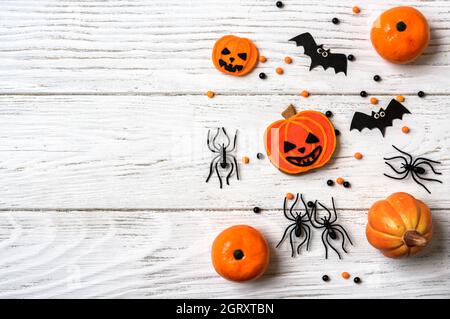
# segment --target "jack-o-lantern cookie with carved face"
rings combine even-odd
[[[237,76],[241,76],[247,74],[253,70],[258,61],[258,50],[252,41],[246,38],[241,38],[231,35],[227,35],[217,40],[214,46],[212,54],[212,59],[215,66],[218,70],[226,74]]]
[[[265,143],[266,151],[270,160],[277,168],[286,173],[291,174],[300,174],[316,168],[322,167],[330,160],[334,152],[336,145],[336,135],[334,127],[326,116],[318,111],[308,110],[296,113],[294,108],[291,104],[282,114],[285,119],[274,122],[266,129],[265,136]]]

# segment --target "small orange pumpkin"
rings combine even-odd
[[[246,38],[242,38],[232,35],[226,35],[215,42],[212,54],[212,60],[216,68],[223,73],[236,76],[241,76],[247,74],[253,70],[257,63],[259,54],[258,50],[252,41]]]
[[[213,265],[218,274],[228,280],[240,282],[255,279],[262,275],[265,271],[269,263],[269,247],[264,237],[259,231],[252,227],[245,225],[237,225],[226,229],[219,234],[214,241],[212,247],[212,253],[211,253]]]
[[[430,38],[430,31],[428,23],[426,19],[420,11],[412,7],[404,6],[388,9],[380,15],[374,23],[371,32],[371,40],[375,49],[381,57],[393,63],[397,63],[401,64],[410,62],[419,57],[428,45]]]
[[[427,244],[431,241],[433,230],[432,220],[429,207],[409,194],[400,192],[391,195],[384,200],[377,201],[371,207],[368,214],[368,223],[366,227],[366,236],[370,244],[381,251],[385,256],[393,258],[414,255],[422,251]]]
[[[331,158],[334,152],[336,145],[336,135],[334,127],[326,116],[318,111],[308,110],[297,113],[291,104],[282,114],[285,119],[274,122],[266,129],[264,138],[266,151],[272,164],[282,171],[289,174],[297,174],[306,172],[312,169],[321,167],[327,163]]]

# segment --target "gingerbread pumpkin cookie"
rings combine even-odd
[[[252,41],[246,38],[242,38],[232,35],[227,35],[217,40],[214,46],[212,54],[212,59],[216,68],[223,73],[236,76],[242,76],[252,71],[257,64],[259,55],[258,50]]]
[[[272,164],[282,171],[289,174],[300,174],[316,168],[322,167],[330,160],[335,150],[336,144],[336,135],[334,127],[326,116],[319,111],[308,110],[297,113],[291,104],[282,114],[285,118],[271,124],[266,130],[264,140],[267,153]]]
[[[412,61],[422,54],[428,45],[430,38],[430,31],[428,23],[426,19],[420,11],[412,7],[404,6],[388,9],[380,15],[374,23],[371,32],[371,40],[374,47],[380,56],[393,63],[407,63]]]

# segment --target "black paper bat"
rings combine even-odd
[[[388,105],[386,109],[380,108],[379,112],[372,112],[371,116],[364,113],[359,112],[355,112],[351,124],[350,130],[356,129],[360,131],[365,128],[367,128],[371,130],[378,127],[384,138],[385,128],[392,125],[394,119],[402,119],[404,114],[411,114],[409,110],[404,107],[401,103],[394,99],[392,99]]]
[[[344,54],[337,54],[331,53],[329,49],[328,50],[324,49],[322,44],[318,46],[310,33],[303,33],[289,40],[290,41],[295,41],[297,46],[304,46],[304,54],[308,55],[311,58],[310,71],[314,68],[320,65],[326,70],[330,67],[334,69],[336,74],[343,71],[346,76],[347,74],[347,56]]]

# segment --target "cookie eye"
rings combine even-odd
[[[295,148],[296,148],[296,145],[287,141],[285,141],[284,144],[284,152],[286,153]]]
[[[231,52],[226,48],[224,48],[221,52],[222,55],[229,55]]]
[[[324,51],[323,53],[322,51],[322,55],[325,59],[328,55],[328,52]]]
[[[385,117],[385,112],[382,111],[379,113],[380,117]]]
[[[247,54],[245,53],[238,53],[239,58],[240,58],[245,61],[246,61],[247,58]]]
[[[309,133],[305,142],[310,144],[319,142],[319,140],[314,134],[310,133]]]
[[[322,54],[323,50],[322,48],[318,48],[317,51],[318,54]]]
[[[374,116],[375,119],[377,119],[381,116],[377,113],[375,113]]]

